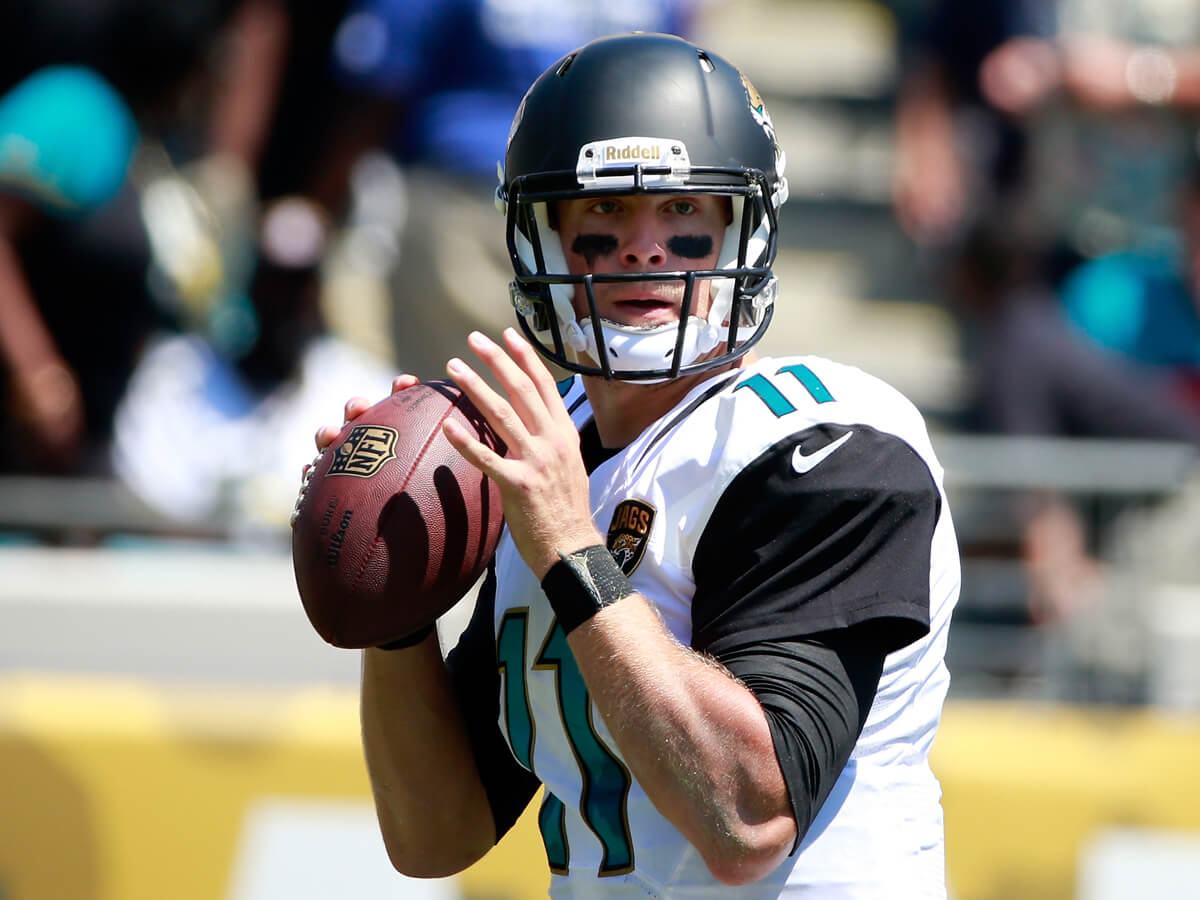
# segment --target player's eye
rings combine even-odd
[[[590,210],[591,212],[602,215],[610,215],[620,211],[621,206],[618,201],[610,199],[600,199],[591,205]]]
[[[699,210],[697,206],[691,199],[679,199],[671,202],[668,206],[668,211],[678,215],[688,216],[693,215]]]

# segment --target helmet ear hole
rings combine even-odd
[[[703,49],[698,49],[697,53],[700,65],[702,69],[706,74],[715,71],[715,65],[707,53]]]
[[[553,308],[549,287],[545,285],[530,285],[524,284],[518,279],[509,283],[510,302],[520,317],[526,317],[532,329],[539,332],[549,332],[552,328],[550,320]]]
[[[548,298],[540,298],[534,306],[532,326],[535,331],[544,332],[551,330],[551,312],[552,306]]]

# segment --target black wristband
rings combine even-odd
[[[424,641],[435,628],[435,624],[431,623],[405,636],[383,644],[378,645],[377,649],[388,650],[395,650],[402,649],[414,646]]]
[[[542,588],[566,635],[604,608],[633,593],[631,584],[606,547],[602,545],[594,545],[566,555],[559,551],[560,560],[548,570],[541,583]]]

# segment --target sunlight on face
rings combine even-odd
[[[716,268],[724,233],[732,217],[729,197],[700,194],[639,194],[631,195],[571,198],[558,206],[558,232],[571,274],[595,273],[600,274],[709,269]],[[677,320],[684,290],[683,281],[596,284],[597,300],[606,319],[612,314],[617,322],[633,317],[647,324],[658,324],[672,314]],[[708,310],[709,282],[698,282],[692,314],[704,316]],[[580,316],[588,314],[582,285],[576,291],[575,307]]]

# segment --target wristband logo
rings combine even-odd
[[[626,577],[632,575],[639,565],[644,555],[656,512],[652,506],[640,500],[628,499],[621,502],[615,509],[607,534],[606,546]]]

